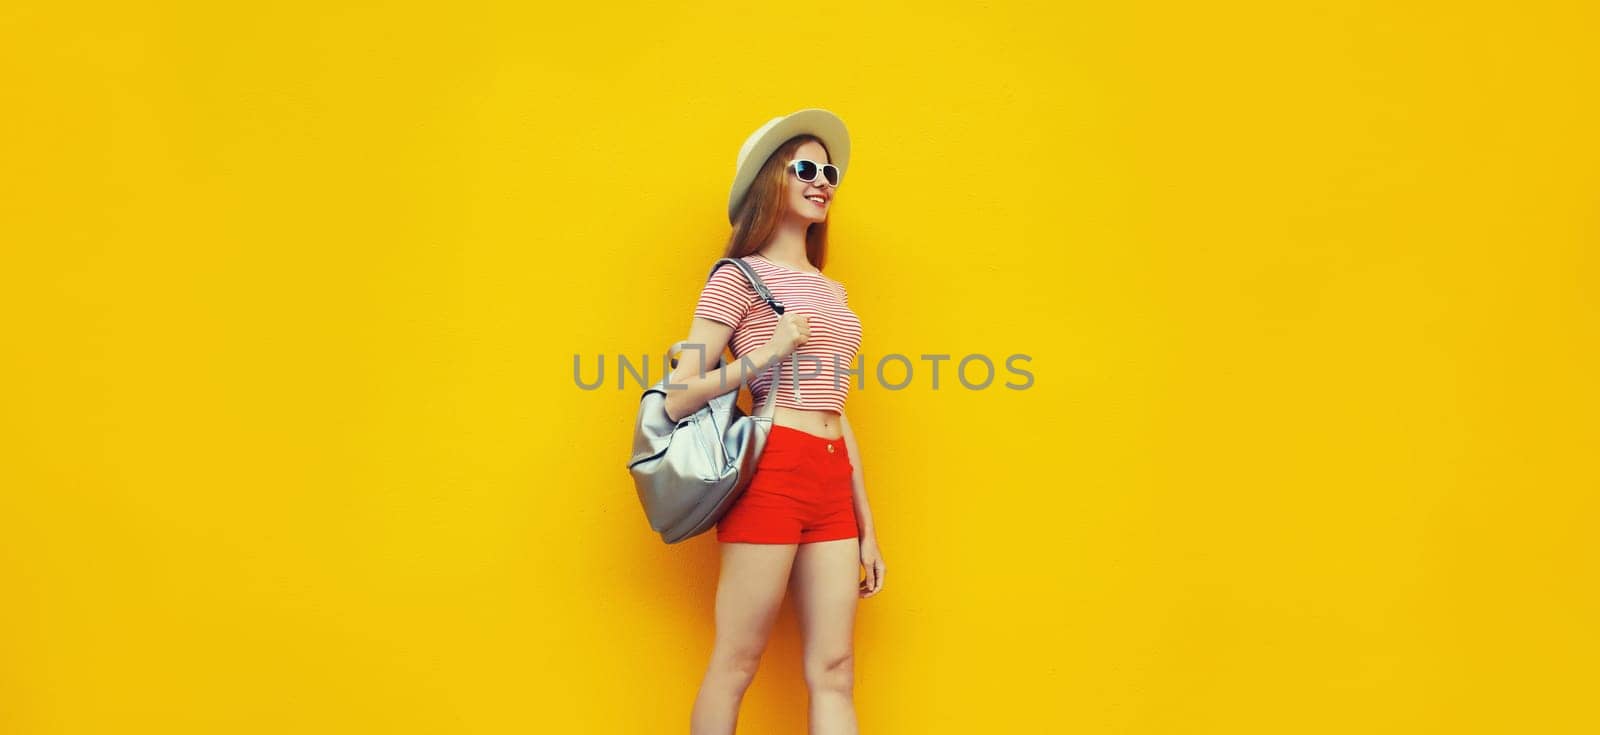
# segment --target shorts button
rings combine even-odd
[[[827,446],[827,451],[832,454],[835,450],[835,449],[833,444],[829,443]]]

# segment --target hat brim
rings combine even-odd
[[[730,223],[734,222],[738,209],[755,177],[770,156],[785,142],[796,135],[809,134],[818,137],[827,149],[831,163],[839,169],[842,178],[847,169],[850,155],[850,138],[844,122],[832,112],[821,108],[807,108],[785,116],[761,134],[752,147],[750,152],[737,169],[729,195],[728,214]]]

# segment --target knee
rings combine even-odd
[[[736,688],[743,689],[751,685],[759,667],[762,651],[754,648],[742,648],[728,651],[717,657],[713,667],[718,676]]]
[[[850,693],[853,688],[853,653],[843,652],[825,656],[820,656],[806,662],[805,675],[807,686],[813,692],[827,692]]]

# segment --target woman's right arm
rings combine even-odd
[[[664,405],[668,417],[675,422],[704,406],[713,398],[736,388],[788,355],[809,336],[806,315],[786,314],[780,318],[772,339],[763,346],[716,370],[711,370],[727,346],[734,330],[732,326],[702,317],[694,317],[685,349],[680,353],[678,365],[672,372]],[[695,345],[704,345],[704,352],[695,349]]]

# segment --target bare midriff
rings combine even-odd
[[[828,439],[840,439],[842,435],[841,414],[830,410],[806,410],[780,406],[773,406],[773,423],[813,434]]]

